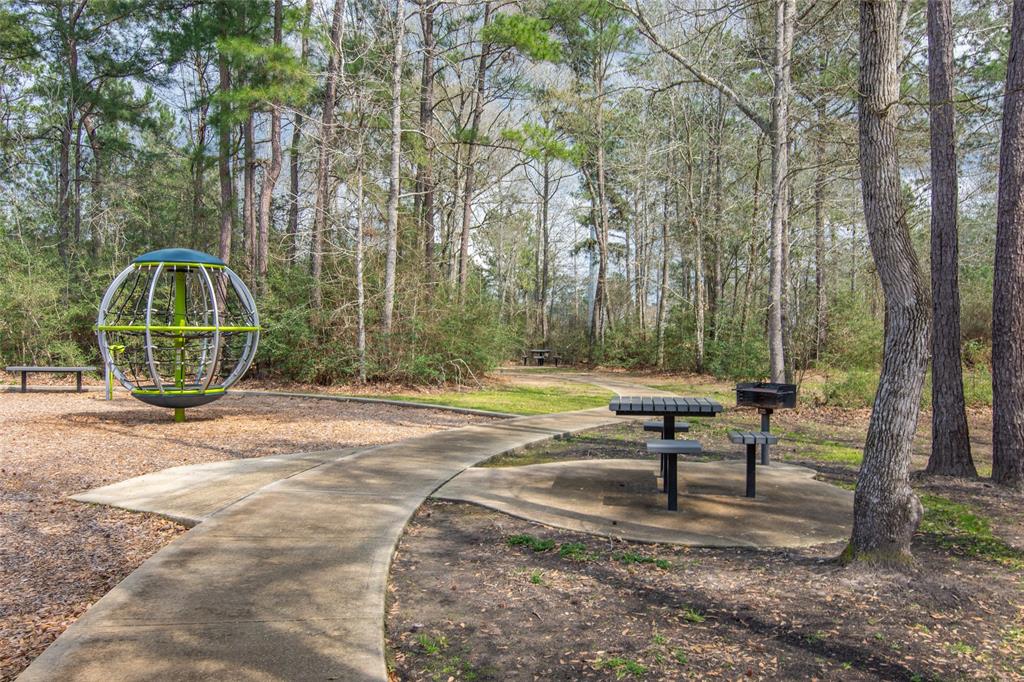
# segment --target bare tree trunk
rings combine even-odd
[[[820,100],[816,108],[815,153],[817,167],[815,172],[814,189],[815,285],[816,294],[815,307],[815,319],[816,327],[814,357],[815,361],[819,361],[827,339],[828,320],[826,279],[825,246],[825,211],[826,153],[824,140],[825,130],[825,109],[824,100]]]
[[[1024,0],[1014,0],[1003,116],[1000,162],[993,306],[993,480],[1002,485],[1024,489],[1024,342],[1024,307],[1021,303],[1024,292]]]
[[[356,284],[357,308],[357,349],[359,373],[359,380],[361,384],[366,382],[366,333],[365,310],[364,263],[364,175],[362,167],[362,148],[357,163],[357,207],[354,264]]]
[[[243,150],[243,240],[248,269],[251,274],[255,275],[257,268],[256,230],[255,179],[255,170],[256,164],[253,135],[253,126],[254,112],[250,109],[242,126]]]
[[[424,253],[424,263],[428,281],[433,281],[435,266],[434,244],[435,236],[434,195],[435,195],[433,162],[434,158],[434,92],[435,51],[434,16],[437,5],[436,0],[419,0],[421,30],[423,41],[423,52],[420,89],[420,129],[424,144],[423,157],[417,168],[415,213],[421,225]]]
[[[271,160],[264,173],[259,202],[260,208],[259,214],[258,243],[256,251],[256,261],[257,285],[260,290],[265,291],[268,270],[269,240],[273,192],[281,173],[282,163],[281,134],[281,106],[279,102],[271,102],[270,126]],[[282,42],[282,0],[274,0],[274,19],[273,38],[275,47],[280,47]]]
[[[867,434],[862,465],[855,494],[853,532],[843,558],[896,565],[909,559],[912,536],[921,518],[922,508],[909,483],[910,460],[928,355],[930,304],[909,232],[901,187],[897,146],[900,88],[901,36],[905,18],[903,0],[861,0],[860,9],[859,135],[863,201],[870,245],[885,298],[885,325],[882,369]]]
[[[318,309],[322,306],[322,265],[323,235],[325,227],[329,193],[328,171],[334,134],[334,113],[337,96],[337,81],[344,56],[341,45],[346,0],[335,0],[333,8],[330,41],[330,53],[328,58],[321,125],[321,136],[316,177],[316,195],[311,237],[310,270],[312,279],[311,304]]]
[[[490,44],[482,41],[476,76],[476,84],[470,137],[467,149],[465,173],[465,188],[463,198],[463,210],[459,260],[459,292],[461,301],[465,299],[468,281],[470,232],[472,215],[472,205],[475,186],[474,157],[484,106],[487,63],[489,58]],[[491,12],[491,2],[486,2],[484,6],[483,26],[484,30],[489,23]]]
[[[771,135],[773,148],[772,161],[772,216],[771,223],[768,339],[771,381],[784,382],[786,372],[784,343],[784,260],[785,250],[784,243],[788,201],[789,147],[789,117],[791,61],[795,15],[795,0],[776,0],[776,15],[775,22],[776,40]]]
[[[384,291],[384,305],[382,319],[382,328],[385,333],[392,331],[395,294],[398,238],[398,214],[400,190],[401,134],[401,76],[405,26],[404,2],[397,2],[395,12],[395,43],[392,70],[391,117],[391,139],[388,206],[387,211],[387,246]]]
[[[666,181],[661,234],[661,258],[660,279],[657,314],[657,364],[658,368],[664,368],[666,359],[665,352],[665,334],[667,326],[667,316],[668,312],[667,299],[669,291],[670,243],[669,224],[669,194],[668,181]]]
[[[960,345],[960,299],[958,281],[958,229],[957,222],[958,184],[953,96],[953,32],[950,0],[927,0],[928,30],[931,162],[931,272],[933,321],[932,340],[932,447],[927,469],[929,473],[973,478],[977,476],[971,453],[963,387]]]
[[[302,131],[305,120],[305,113],[299,108],[294,114],[292,134],[289,155],[290,186],[289,197],[288,235],[288,254],[294,260],[298,255],[298,238],[299,202],[301,155],[301,143]],[[304,70],[308,66],[309,42],[308,35],[310,19],[313,11],[313,0],[306,0],[301,39],[301,63]]]
[[[543,344],[546,348],[549,337],[548,296],[550,284],[550,239],[549,208],[551,195],[550,184],[550,158],[545,155],[542,167],[541,239],[540,247],[541,269],[539,312],[541,334]]]
[[[234,224],[234,186],[231,169],[231,128],[229,119],[230,107],[226,100],[226,94],[231,88],[230,72],[226,56],[222,54],[218,57],[219,88],[222,98],[218,115],[218,170],[220,189],[220,221],[218,251],[218,257],[226,263],[230,262]]]
[[[758,135],[756,151],[756,161],[752,193],[751,232],[748,243],[747,265],[745,275],[741,311],[740,332],[741,336],[746,334],[749,307],[752,295],[754,266],[758,240],[754,232],[760,221],[761,175],[762,163],[762,148],[763,136]]]

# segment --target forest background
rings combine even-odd
[[[219,254],[254,288],[265,330],[255,370],[259,376],[323,384],[355,381],[466,382],[531,347],[549,347],[579,362],[749,378],[823,376],[822,400],[845,406],[870,405],[877,385],[885,307],[864,227],[857,140],[858,17],[856,2],[802,1],[780,34],[774,4],[749,0],[679,0],[630,4],[609,0],[440,1],[322,0],[139,1],[129,0],[13,0],[0,9],[0,359],[10,364],[96,362],[93,326],[101,291],[134,256],[156,248],[182,246]],[[992,290],[1000,121],[1010,30],[1008,1],[953,1],[956,137],[959,154],[959,282],[966,403],[991,405]],[[930,218],[929,99],[925,1],[914,1],[904,25],[898,162],[910,233],[924,272],[929,268]]]

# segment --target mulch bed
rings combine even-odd
[[[98,393],[0,393],[0,675],[0,680],[11,680],[87,608],[136,567],[186,529],[157,516],[83,504],[67,499],[70,494],[172,466],[239,458],[385,443],[476,422],[483,419],[439,411],[394,406],[266,397],[226,397],[216,403],[189,411],[187,423],[174,424],[169,411],[149,407],[122,394],[109,403]]]

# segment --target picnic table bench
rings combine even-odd
[[[729,431],[728,436],[731,443],[744,445],[746,449],[746,496],[753,498],[756,493],[756,450],[758,446],[777,444],[779,439],[769,432],[759,431],[742,432],[738,431]]]
[[[561,360],[561,356],[549,349],[530,349],[524,353],[522,357],[524,366],[529,364],[529,360],[532,358],[537,366],[544,366],[548,359],[552,360],[557,367]]]
[[[21,393],[27,392],[27,375],[30,373],[63,373],[68,374],[72,373],[76,374],[76,391],[82,392],[82,374],[85,372],[94,372],[98,369],[94,366],[62,367],[30,366],[7,366],[6,371],[14,373],[21,373]]]

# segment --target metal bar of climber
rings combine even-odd
[[[207,286],[212,304],[213,323],[214,331],[213,347],[210,360],[210,366],[206,374],[201,390],[205,392],[208,388],[216,371],[216,364],[219,357],[221,336],[220,338],[219,310],[216,298],[216,292],[214,288],[212,280],[206,267],[201,264],[200,268]]]
[[[152,319],[153,301],[157,282],[164,267],[162,263],[158,264],[150,285],[147,297],[147,301],[145,323],[145,347],[150,375],[161,395],[164,393],[163,383],[156,366],[156,362],[153,356],[153,345],[151,329],[152,325]]]
[[[174,273],[175,277],[174,284],[174,324],[179,327],[185,328],[187,320],[187,307],[186,284],[187,271],[176,268]],[[174,373],[176,388],[180,391],[184,389],[185,369],[185,334],[183,330],[173,341],[177,349]],[[174,420],[182,423],[185,419],[184,408],[177,406],[174,410]]]

